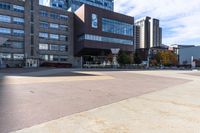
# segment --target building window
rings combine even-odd
[[[20,49],[24,48],[24,42],[12,42],[12,48],[15,48]]]
[[[53,19],[59,19],[59,15],[54,13],[50,13],[50,17]]]
[[[82,36],[78,39],[81,41],[82,40],[88,40],[93,41],[104,42],[111,43],[122,44],[129,45],[133,45],[133,40],[129,40],[116,38],[113,38],[100,36],[94,35],[86,34]]]
[[[68,20],[68,16],[62,15],[60,15],[60,19],[63,20]]]
[[[40,38],[44,39],[48,39],[48,33],[46,33],[40,32],[39,35]]]
[[[68,61],[68,56],[60,56],[60,61],[64,62]]]
[[[122,22],[115,20],[108,19],[106,18],[102,18],[102,30],[103,32],[107,32],[117,34],[129,36],[133,36],[133,26],[134,28],[133,24],[130,24]]]
[[[63,41],[68,41],[68,37],[63,35],[60,35],[60,40]]]
[[[16,60],[23,60],[24,58],[24,54],[13,54],[13,59]]]
[[[48,12],[44,11],[40,11],[40,16],[44,17],[48,17]]]
[[[9,23],[11,22],[11,17],[10,16],[0,15],[0,22],[4,22]]]
[[[0,53],[0,58],[5,59],[11,59],[11,54],[9,53]]]
[[[48,50],[48,44],[39,44],[39,50]]]
[[[57,40],[59,40],[59,35],[55,34],[50,34],[50,39]]]
[[[50,23],[50,28],[57,29],[59,28],[59,25],[58,24]]]
[[[13,5],[13,10],[17,12],[24,13],[24,7],[16,5]]]
[[[1,45],[0,46],[0,47],[13,48],[20,49],[24,48],[24,42],[11,41],[9,40],[7,41]]]
[[[0,28],[0,33],[5,34],[11,34],[11,29],[7,28]]]
[[[92,23],[91,21],[92,25],[92,28],[98,28],[98,18],[96,14],[92,14]]]
[[[44,61],[48,61],[48,55],[40,55],[40,59]]]
[[[50,61],[59,61],[59,56],[55,55],[50,55]]]
[[[0,2],[0,8],[3,9],[7,10],[11,10],[11,5],[6,3]]]
[[[68,28],[68,26],[62,25],[61,26],[60,24],[60,29],[66,31],[70,30]]]
[[[46,22],[40,22],[40,27],[43,28],[48,29],[49,28],[49,24]]]
[[[66,46],[64,45],[60,45],[60,51],[66,51]]]
[[[18,36],[24,36],[24,30],[19,30],[13,29],[13,35]]]
[[[53,51],[59,51],[59,45],[52,45],[51,43],[50,48],[50,50]]]
[[[13,17],[13,22],[14,24],[18,24],[23,25],[24,23],[24,19],[23,18]]]

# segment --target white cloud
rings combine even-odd
[[[163,43],[168,44],[176,43],[181,44],[189,44],[191,43],[200,44],[200,0],[115,0],[115,11],[127,14],[127,15],[134,16],[136,19],[141,17],[148,16],[160,19],[161,25],[163,29]]]

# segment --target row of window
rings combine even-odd
[[[68,16],[64,15],[62,15],[54,13],[50,13],[46,11],[41,10],[40,12],[40,16],[45,17],[49,17],[53,19],[64,20],[68,20]]]
[[[23,25],[24,23],[24,19],[22,18],[17,17],[13,17],[5,15],[0,15],[0,22],[9,23],[18,24]]]
[[[131,24],[126,23],[115,20],[108,19],[106,18],[102,18],[102,30],[103,32],[107,32],[117,34],[129,36],[133,36],[133,31],[134,33],[133,28],[134,26]]]
[[[44,61],[60,61],[64,62],[68,61],[68,56],[64,56],[54,55],[40,55],[40,59]]]
[[[42,28],[49,29],[47,28],[57,29],[61,30],[68,31],[68,26],[64,25],[61,25],[53,23],[44,22],[40,22],[40,27]]]
[[[102,42],[113,43],[122,44],[129,45],[133,45],[133,40],[129,40],[116,38],[113,38],[100,36],[94,35],[86,34],[82,36],[78,39],[81,40],[86,40],[97,41]]]
[[[10,10],[15,12],[24,13],[24,7],[23,6],[13,5],[8,3],[0,2],[0,9],[9,10]]]
[[[112,11],[113,9],[113,5],[114,7],[113,2],[112,0],[77,0],[73,3],[71,4],[73,4],[72,7],[75,6],[77,10],[78,6],[79,8],[81,4],[87,4],[97,7],[105,9],[110,10]]]
[[[24,48],[24,42],[18,41],[7,41],[1,45],[0,46],[2,47],[9,48],[22,49]]]
[[[47,44],[39,44],[39,50],[45,50],[58,51],[68,51],[68,46],[64,45],[59,45],[49,44],[51,45]]]
[[[49,34],[44,32],[40,32],[39,35],[40,38],[43,39],[48,39],[57,40],[64,41],[68,41],[68,37],[64,35],[53,34]]]
[[[5,28],[0,28],[0,34],[11,34],[15,36],[24,36],[24,30],[13,29]]]
[[[0,58],[3,59],[10,59],[19,60],[23,60],[24,58],[24,54],[17,54],[13,53],[15,54],[7,53],[0,53]]]

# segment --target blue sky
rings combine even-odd
[[[115,0],[115,11],[118,12],[133,16],[137,19],[141,17],[148,16],[160,19],[161,26],[163,29],[163,44],[168,44],[166,45],[175,44],[196,45],[200,44],[200,0]]]

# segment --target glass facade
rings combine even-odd
[[[40,22],[40,28],[43,28],[48,29],[49,28],[49,24],[46,22]]]
[[[59,40],[59,35],[55,34],[50,34],[50,39],[57,40]]]
[[[23,60],[24,58],[24,54],[13,54],[13,59],[16,60]]]
[[[40,59],[44,61],[48,61],[49,57],[48,59],[48,55],[40,55]]]
[[[11,54],[9,53],[0,53],[0,58],[5,59],[11,59]]]
[[[133,45],[133,40],[129,40],[116,38],[113,38],[100,36],[94,35],[86,34],[82,36],[78,39],[81,41],[82,40],[88,40],[102,42],[113,43],[120,44],[129,45]]]
[[[108,19],[106,18],[102,18],[102,30],[103,32],[107,32],[117,34],[129,36],[133,36],[134,28],[132,27],[135,27],[131,24],[126,23],[115,20]]]
[[[86,4],[97,7],[112,11],[114,10],[114,1],[112,0],[71,0],[71,6],[70,6],[72,11],[76,11],[82,4]]]
[[[48,44],[39,44],[39,50],[48,50]]]
[[[4,22],[9,23],[11,22],[11,17],[9,16],[4,15],[0,15],[0,22]]]
[[[24,48],[24,42],[18,41],[11,41],[9,40],[7,41],[1,45],[0,46],[0,47],[11,48],[20,49]]]
[[[48,39],[48,33],[40,32],[39,35],[40,38],[44,39]]]
[[[11,29],[7,28],[1,28],[0,26],[0,33],[5,34],[11,34]]]
[[[13,35],[18,36],[24,36],[24,30],[20,30],[14,29],[13,31]]]
[[[23,6],[13,5],[8,3],[0,2],[0,9],[9,10],[10,10],[15,12],[24,13],[24,7]]]
[[[13,22],[14,24],[18,24],[23,25],[24,23],[24,19],[23,18],[13,17]]]
[[[59,51],[59,45],[55,45],[51,44],[50,46],[50,50],[53,51]]]
[[[59,28],[59,25],[58,24],[50,23],[50,28],[57,29]]]
[[[16,5],[13,5],[13,10],[17,12],[24,13],[24,7]]]

